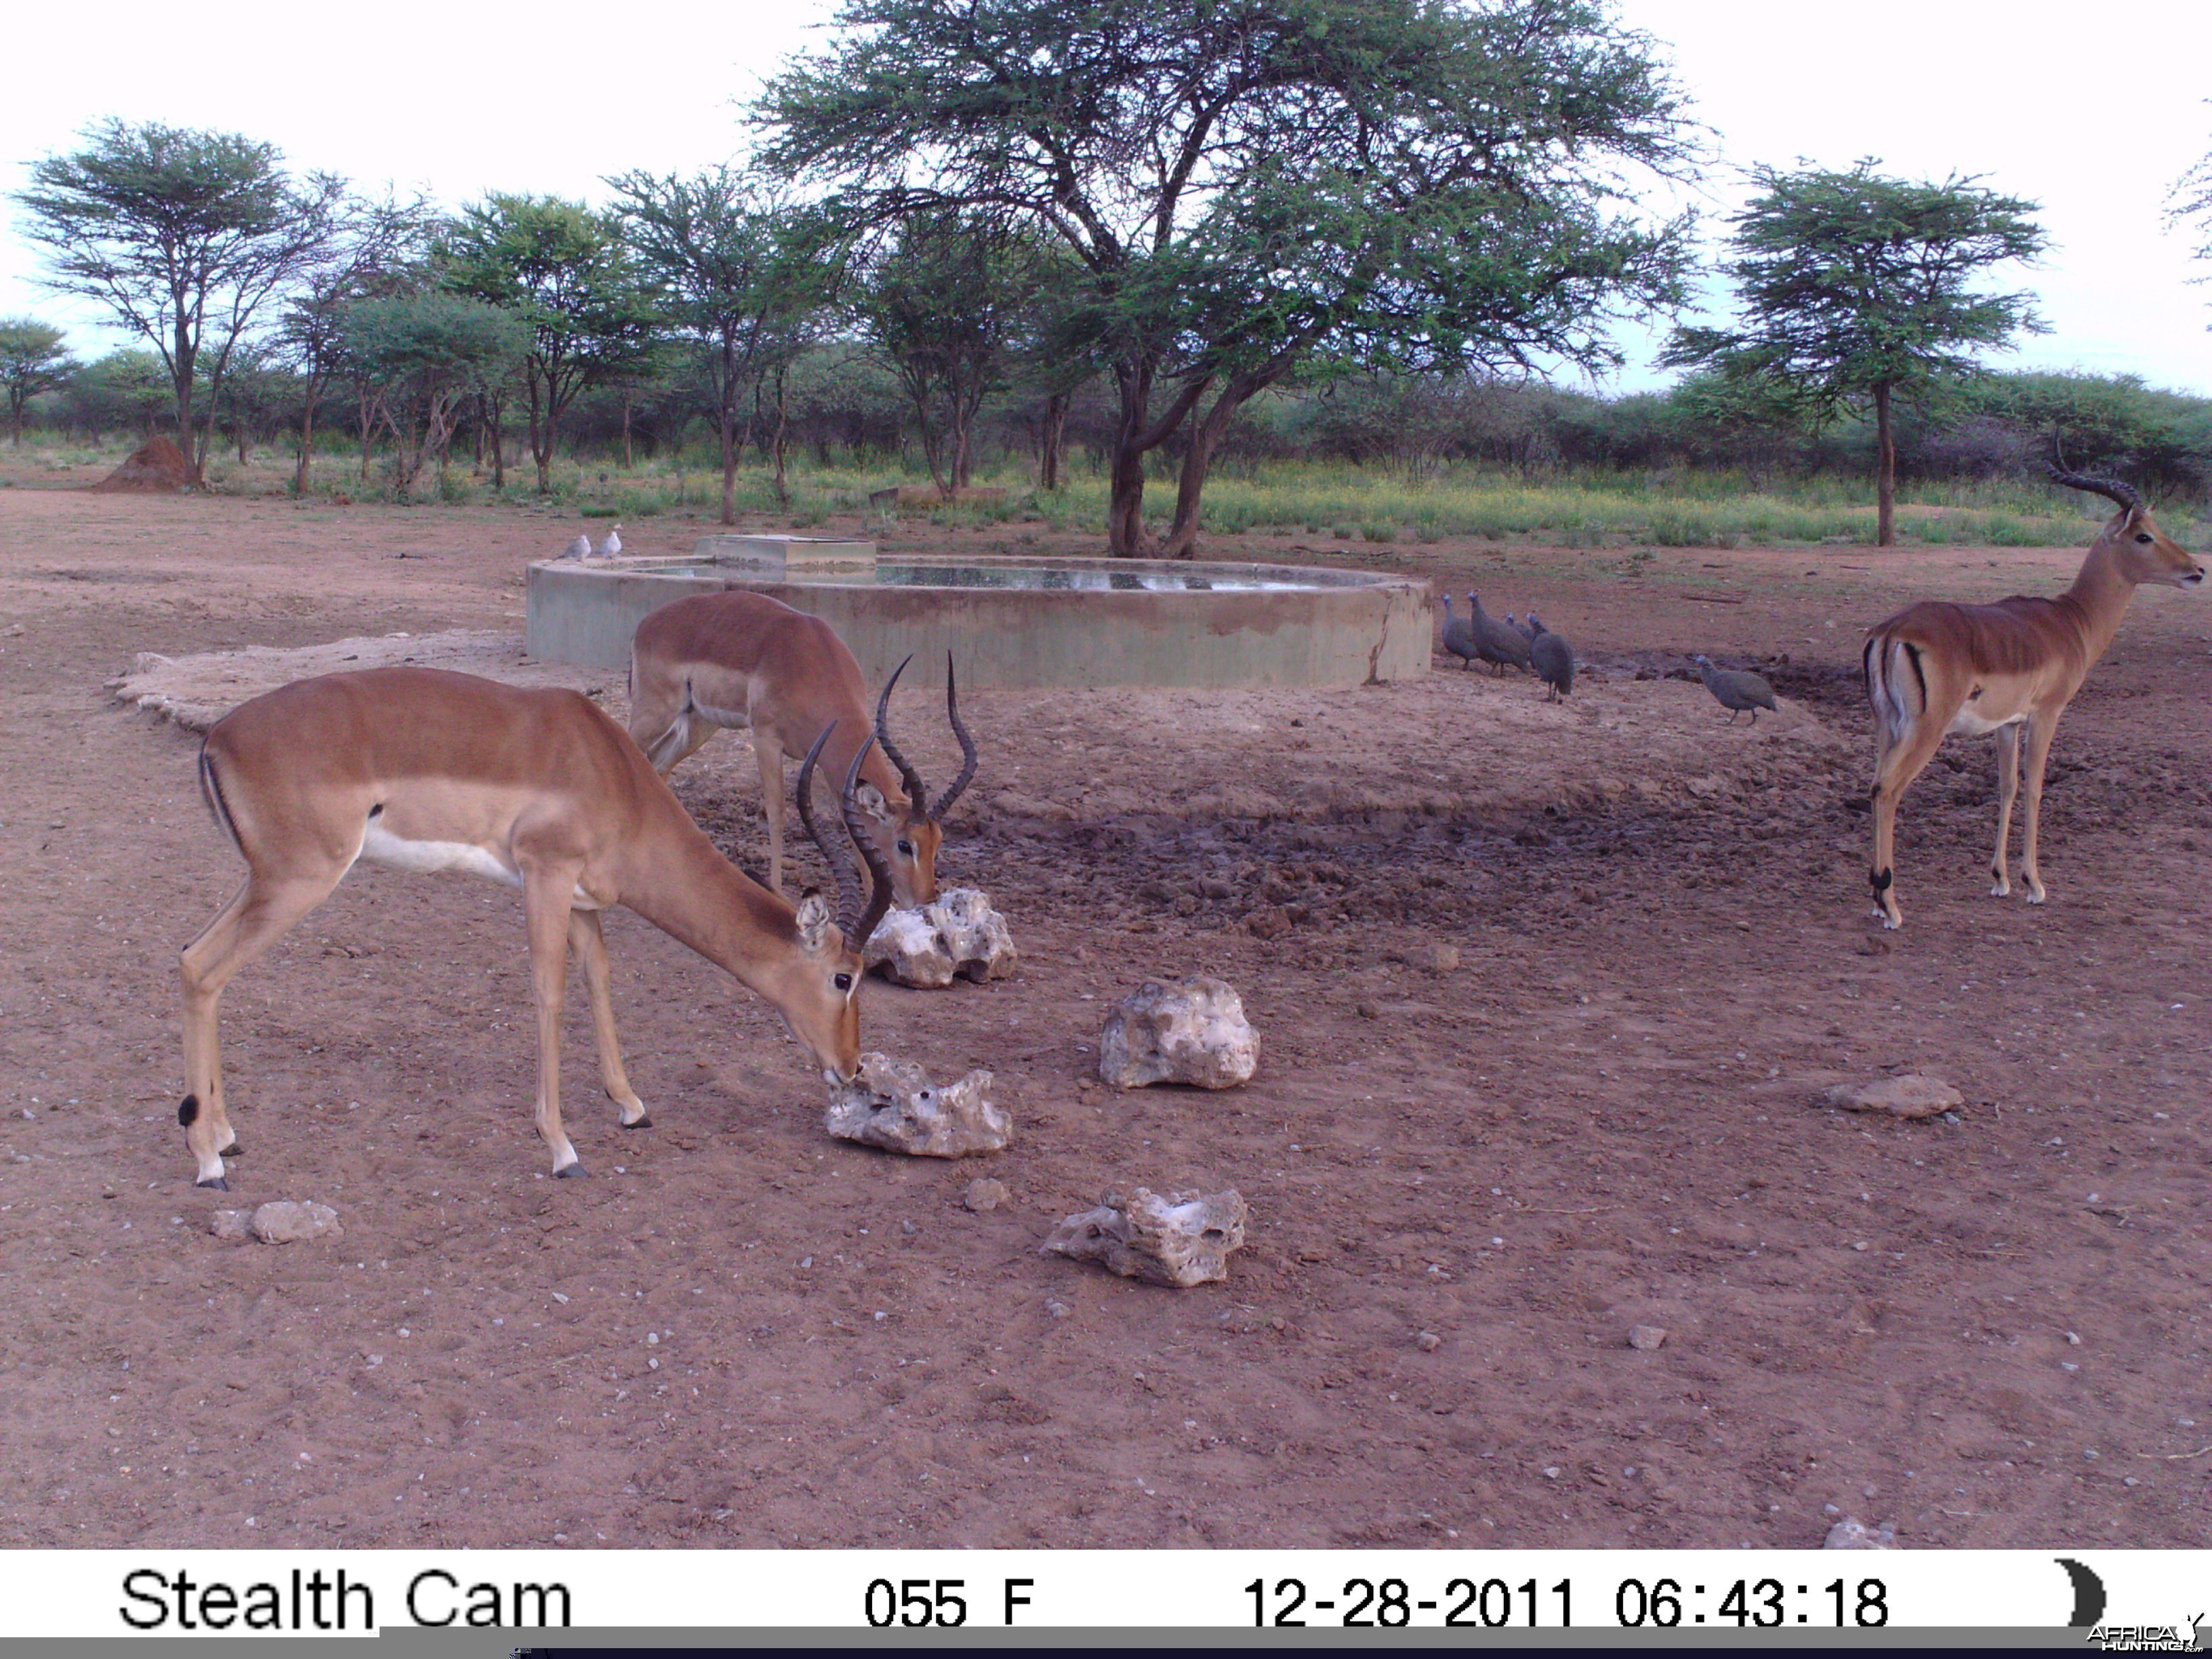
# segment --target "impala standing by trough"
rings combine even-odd
[[[416,872],[453,869],[523,889],[538,1021],[539,1071],[535,1121],[560,1176],[585,1174],[562,1127],[559,1078],[562,1007],[570,948],[582,962],[605,1086],[627,1127],[646,1127],[646,1109],[629,1084],[619,1054],[599,911],[623,903],[726,970],[773,1005],[827,1078],[849,1082],[858,1069],[860,949],[890,902],[890,874],[864,830],[854,795],[860,751],[845,771],[842,815],[874,878],[866,906],[849,861],[816,830],[805,791],[830,732],[817,736],[800,774],[802,817],[837,880],[837,913],[811,893],[796,905],[760,886],[721,857],[614,720],[578,692],[519,689],[443,670],[393,667],[328,675],[288,685],[240,706],[210,730],[199,754],[199,781],[210,811],[249,866],[245,884],[181,957],[186,1089],[179,1113],[202,1186],[226,1188],[222,1154],[237,1146],[224,1106],[218,1042],[218,1001],[227,981],[325,898],[358,860]]]
[[[784,768],[826,726],[836,726],[823,762],[834,776],[858,754],[863,757],[857,800],[866,828],[853,834],[871,842],[891,872],[896,902],[903,908],[926,904],[937,897],[935,861],[942,840],[941,820],[975,775],[978,753],[958,714],[950,654],[947,667],[947,714],[963,754],[963,769],[933,806],[920,774],[896,749],[887,729],[888,704],[904,662],[884,685],[873,717],[879,757],[866,741],[869,727],[863,680],[854,655],[827,623],[762,594],[732,589],[684,599],[652,612],[635,630],[629,679],[631,735],[664,776],[722,728],[751,727],[761,778],[770,845],[769,885],[782,890]]]
[[[2070,589],[2055,599],[2014,597],[1985,605],[1924,600],[1872,629],[1863,654],[1868,695],[1875,714],[1878,761],[1871,794],[1874,841],[1870,875],[1877,914],[1887,928],[1903,925],[1893,882],[1894,823],[1899,799],[1949,732],[1997,733],[2000,801],[1991,892],[2010,893],[2006,857],[2023,732],[2027,749],[2027,796],[2022,855],[2027,902],[2041,904],[2046,895],[2038,868],[2039,819],[2047,758],[2059,719],[2117,632],[2136,586],[2148,581],[2197,588],[2205,578],[2201,564],[2158,529],[2137,492],[2124,484],[2052,468],[2051,476],[2069,487],[2105,495],[2120,508],[2094,542]]]

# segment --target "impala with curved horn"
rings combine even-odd
[[[2046,898],[2038,865],[2039,809],[2049,751],[2061,716],[2117,632],[2136,586],[2150,581],[2194,589],[2204,580],[2203,567],[2158,529],[2140,495],[2127,484],[2051,467],[2050,476],[2064,486],[2106,496],[2120,509],[2096,537],[2070,589],[2054,599],[2018,596],[1984,605],[1925,600],[1896,614],[1872,629],[1863,653],[1866,690],[1876,719],[1877,767],[1871,793],[1874,842],[1870,873],[1876,914],[1887,928],[1903,925],[1893,883],[1894,822],[1900,798],[1950,732],[1996,733],[1999,747],[1999,799],[1992,893],[2009,894],[2007,853],[2023,735],[2027,750],[2027,795],[2021,862],[2028,903]]]
[[[720,855],[614,720],[579,692],[521,689],[447,671],[391,666],[298,681],[240,706],[208,732],[198,763],[203,794],[219,826],[247,861],[245,884],[181,956],[186,1093],[178,1111],[202,1186],[227,1188],[222,1154],[238,1148],[226,1110],[219,1056],[218,1001],[228,981],[325,899],[360,860],[407,872],[461,871],[522,889],[538,1019],[537,1127],[562,1177],[585,1174],[563,1128],[560,1101],[561,1026],[569,951],[581,961],[605,1087],[628,1128],[650,1121],[623,1069],[599,911],[623,903],[723,969],[775,1006],[825,1078],[848,1082],[858,1072],[860,949],[890,902],[890,872],[866,839],[860,842],[874,882],[865,906],[848,861],[816,837],[839,883],[836,912],[813,893],[795,905],[759,885]],[[857,752],[845,770],[844,817],[858,835]],[[824,728],[808,753],[805,777],[832,734]]]
[[[629,679],[630,733],[664,777],[722,728],[751,728],[769,835],[769,884],[783,889],[784,766],[826,724],[840,733],[823,759],[834,773],[863,755],[857,800],[866,828],[854,836],[872,844],[891,871],[896,903],[911,907],[935,900],[943,817],[975,775],[978,752],[959,715],[949,653],[946,709],[964,762],[953,784],[931,805],[921,777],[891,742],[887,721],[890,695],[906,664],[892,674],[878,700],[873,726],[880,757],[864,741],[870,728],[860,671],[851,652],[828,623],[763,594],[732,588],[681,599],[648,614],[634,635]]]

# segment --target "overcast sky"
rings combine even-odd
[[[1662,41],[1724,161],[1701,204],[1716,221],[1741,198],[1737,169],[1753,163],[1844,165],[1869,155],[1900,176],[1984,173],[1989,186],[2039,201],[2052,247],[2041,265],[2020,272],[2052,329],[2002,362],[2136,374],[2153,383],[2212,395],[2212,287],[2192,285],[2186,235],[2165,229],[2160,211],[2172,182],[2212,144],[2212,6],[2204,0],[2110,0],[2092,8],[2026,0],[1862,0],[1845,7],[1760,0],[1621,0],[1622,15]],[[667,1],[639,11],[562,4],[469,6],[389,0],[368,10],[236,0],[214,9],[119,0],[87,13],[35,4],[13,9],[8,49],[18,69],[0,106],[0,188],[21,189],[26,164],[106,115],[231,130],[276,143],[297,166],[330,169],[362,182],[420,185],[449,205],[493,189],[603,197],[599,176],[631,168],[686,169],[739,155],[746,140],[734,106],[789,53],[804,48],[831,8],[813,0]],[[40,290],[11,201],[0,205],[0,313],[31,312],[78,330],[80,351],[113,343],[89,332],[98,313]],[[1662,381],[1649,367],[1654,336],[1627,336],[1629,389]]]

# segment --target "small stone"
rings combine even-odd
[[[311,1201],[276,1200],[263,1204],[253,1212],[249,1224],[252,1236],[264,1244],[280,1244],[343,1234],[335,1210],[327,1205]]]
[[[1884,1522],[1879,1528],[1870,1528],[1856,1519],[1847,1516],[1832,1526],[1826,1535],[1821,1547],[1830,1550],[1893,1550],[1897,1546],[1893,1523]]]
[[[228,1240],[242,1240],[249,1236],[252,1212],[241,1210],[220,1210],[213,1212],[210,1219],[210,1231],[216,1237]]]
[[[1668,1335],[1666,1328],[1647,1324],[1639,1324],[1630,1328],[1627,1337],[1628,1345],[1635,1349],[1646,1352],[1658,1350],[1664,1343]]]
[[[1011,1117],[985,1097],[994,1081],[991,1072],[978,1069],[944,1089],[933,1086],[920,1066],[871,1052],[861,1056],[859,1075],[851,1085],[834,1085],[823,1126],[831,1136],[914,1156],[957,1158],[1000,1151],[1013,1139]]]
[[[1462,953],[1458,946],[1437,942],[1414,952],[1413,964],[1438,975],[1456,972],[1462,963]]]
[[[995,1178],[981,1177],[969,1182],[963,1193],[963,1202],[967,1209],[976,1213],[987,1212],[999,1208],[1008,1201],[1009,1193],[1004,1183]]]
[[[1939,1079],[1917,1073],[1907,1073],[1859,1085],[1839,1085],[1826,1091],[1825,1097],[1828,1103],[1848,1110],[1883,1114],[1906,1120],[1923,1120],[1959,1107],[1964,1101],[1960,1091]]]
[[[1117,1088],[1128,1089],[1167,1082],[1218,1091],[1248,1082],[1257,1068],[1259,1037],[1245,1017],[1238,994],[1224,981],[1202,975],[1173,986],[1148,981],[1115,1006],[1106,1020],[1100,1047],[1100,1077]]]
[[[1073,1310],[1069,1305],[1055,1298],[1048,1298],[1044,1304],[1048,1316],[1056,1321],[1065,1320],[1072,1316]]]
[[[1290,932],[1293,925],[1289,911],[1285,907],[1276,905],[1255,910],[1244,919],[1244,926],[1252,935],[1262,940],[1271,940]]]
[[[1442,1338],[1434,1332],[1424,1330],[1417,1334],[1414,1340],[1415,1346],[1423,1352],[1434,1352],[1442,1346]]]
[[[1372,1020],[1380,1018],[1382,1014],[1380,1005],[1372,999],[1362,998],[1355,1002],[1355,1012],[1361,1018]]]
[[[1103,1195],[1099,1207],[1064,1218],[1042,1248],[1044,1252],[1096,1261],[1119,1275],[1181,1288],[1227,1278],[1227,1256],[1243,1245],[1249,1209],[1241,1194],[1233,1189],[1209,1195],[1186,1191],[1161,1197],[1139,1186],[1125,1197],[1113,1191]]]

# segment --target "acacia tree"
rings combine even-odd
[[[27,211],[27,237],[47,252],[48,288],[96,300],[159,352],[172,384],[178,433],[198,474],[203,467],[214,421],[214,394],[258,311],[322,258],[346,191],[341,179],[319,172],[293,181],[276,148],[233,134],[110,119],[83,134],[84,148],[32,163],[32,186],[14,198]],[[197,415],[195,395],[204,368],[209,392],[204,417]]]
[[[550,491],[550,468],[562,418],[579,393],[631,372],[653,344],[656,322],[648,293],[625,252],[617,219],[556,198],[495,194],[467,208],[441,239],[438,255],[453,289],[511,312],[528,325],[532,337],[521,365],[530,441],[540,494]]]
[[[971,482],[974,422],[985,398],[1005,384],[1034,311],[1042,274],[1034,242],[1001,221],[975,213],[948,212],[906,217],[856,280],[851,307],[865,337],[896,374],[915,410],[931,477],[948,501]]]
[[[80,366],[64,345],[64,331],[28,317],[0,318],[0,386],[5,386],[15,447],[21,445],[24,410],[30,398],[65,384]]]
[[[1560,360],[1591,367],[1616,361],[1603,327],[1618,313],[1676,301],[1686,225],[1643,220],[1627,201],[1644,169],[1674,170],[1691,156],[1677,94],[1647,36],[1619,26],[1604,0],[1119,0],[1072,8],[1062,0],[847,0],[829,46],[770,82],[756,110],[766,164],[834,187],[833,207],[857,224],[972,208],[1028,220],[1069,247],[1084,276],[1077,343],[1116,386],[1108,540],[1116,555],[1150,550],[1142,515],[1146,457],[1190,425],[1168,552],[1189,553],[1213,449],[1243,404],[1314,356],[1401,368]]]
[[[1740,327],[1678,329],[1661,358],[1670,366],[1710,366],[1733,380],[1763,382],[1817,420],[1871,407],[1877,431],[1878,544],[1894,542],[1894,401],[1925,399],[1948,381],[1978,372],[1978,354],[2009,346],[2018,332],[2041,331],[2025,292],[1984,293],[1975,287],[1992,266],[2033,259],[2045,246],[2044,232],[2029,218],[2039,204],[1979,188],[1974,177],[1917,183],[1881,177],[1869,158],[1846,171],[1753,169],[1758,194],[1731,220],[1733,258],[1721,267],[1740,287]]]
[[[406,500],[426,459],[436,456],[442,471],[453,430],[471,401],[484,386],[496,380],[528,347],[526,325],[495,307],[467,296],[434,291],[357,301],[344,308],[341,325],[343,354],[368,392],[363,419],[386,432],[392,442],[392,470],[398,495]]]
[[[605,179],[619,197],[615,208],[635,256],[659,289],[659,310],[665,323],[699,344],[708,362],[711,413],[718,426],[722,477],[720,522],[735,524],[735,478],[738,458],[750,437],[763,378],[787,360],[810,316],[826,303],[836,262],[823,258],[819,228],[792,204],[724,166],[686,178],[635,172]]]
[[[322,261],[304,273],[275,331],[279,357],[298,378],[298,451],[292,488],[295,495],[305,495],[309,484],[315,421],[323,398],[343,366],[342,338],[346,307],[358,300],[396,295],[417,285],[411,272],[422,260],[437,220],[421,196],[405,200],[389,195],[381,200],[349,204],[342,216]]]

